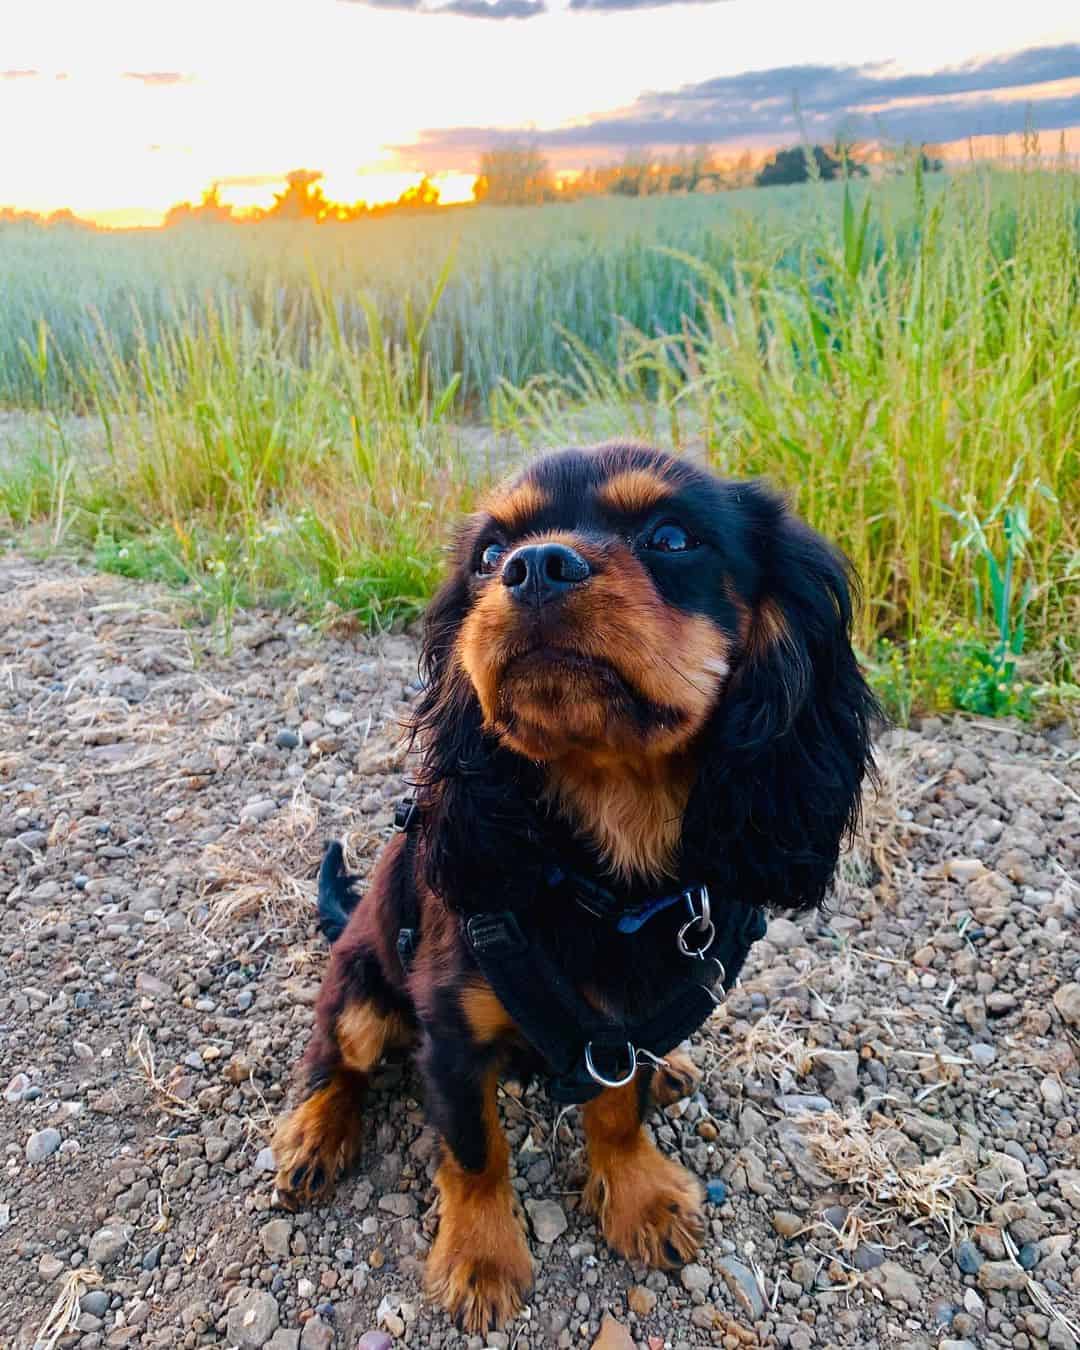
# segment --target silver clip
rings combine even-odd
[[[620,1079],[610,1079],[601,1074],[595,1065],[592,1055],[592,1042],[588,1041],[585,1047],[584,1057],[586,1070],[590,1077],[596,1082],[608,1088],[620,1088],[630,1083],[636,1075],[638,1064],[636,1048],[629,1041],[625,1043],[629,1059],[629,1069],[625,1076]]]
[[[677,932],[677,944],[680,951],[686,957],[705,959],[705,955],[715,938],[715,927],[711,920],[711,909],[708,888],[703,885],[697,889],[697,895],[700,902],[700,913],[695,913],[694,893],[688,889],[684,894],[692,916]],[[686,938],[692,929],[699,931],[700,935],[695,945],[691,945]]]

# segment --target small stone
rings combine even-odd
[[[301,1350],[328,1350],[334,1339],[334,1330],[318,1315],[309,1320],[304,1326],[300,1339]]]
[[[260,1150],[256,1157],[252,1168],[259,1173],[274,1172],[276,1167],[272,1150],[268,1145]]]
[[[149,1272],[156,1270],[159,1266],[164,1244],[157,1244],[147,1250],[142,1259],[141,1264],[143,1270]]]
[[[166,997],[171,995],[171,988],[158,978],[145,972],[140,972],[136,977],[135,984],[136,991],[153,998]]]
[[[765,939],[778,950],[785,951],[806,942],[806,936],[800,927],[786,918],[780,917],[771,920],[768,925]]]
[[[59,1131],[54,1128],[47,1128],[30,1135],[25,1146],[25,1153],[26,1161],[32,1165],[36,1165],[52,1155],[60,1148],[62,1137]]]
[[[308,1300],[315,1294],[315,1285],[309,1278],[301,1278],[297,1284],[297,1293],[300,1298],[304,1300]]]
[[[1070,1025],[1080,1025],[1080,983],[1072,982],[1060,986],[1053,995],[1053,1003],[1055,1008],[1064,1021]]]
[[[1038,1245],[1032,1242],[1027,1242],[1020,1247],[1017,1256],[1017,1261],[1025,1271],[1033,1269],[1038,1263],[1040,1256]]]
[[[766,1305],[757,1281],[751,1271],[743,1264],[731,1256],[724,1256],[716,1263],[718,1272],[731,1293],[737,1306],[755,1323],[764,1316]]]
[[[205,1141],[205,1152],[208,1163],[217,1164],[223,1161],[230,1153],[233,1145],[225,1138],[218,1136],[212,1136]]]
[[[399,1218],[413,1217],[416,1213],[416,1202],[413,1196],[405,1193],[390,1193],[380,1197],[378,1204],[379,1208]]]
[[[300,737],[296,732],[289,728],[282,728],[277,733],[275,737],[275,744],[278,748],[283,749],[290,750],[298,747],[300,743]]]
[[[815,1072],[818,1076],[826,1094],[834,1100],[842,1102],[854,1096],[857,1090],[858,1056],[854,1051],[825,1051],[816,1051],[813,1060]]]
[[[856,1248],[853,1254],[852,1261],[856,1268],[863,1273],[876,1269],[882,1265],[885,1259],[882,1251],[878,1248],[866,1243],[860,1243]]]
[[[603,1319],[599,1334],[592,1345],[592,1350],[635,1350],[635,1343],[628,1330],[608,1313]]]
[[[983,1262],[983,1258],[973,1242],[966,1240],[958,1244],[954,1256],[957,1265],[964,1274],[973,1275],[977,1274]]]
[[[380,1331],[369,1331],[360,1337],[356,1350],[392,1350],[392,1341],[390,1336]]]
[[[977,1350],[977,1348],[971,1340],[963,1339],[951,1339],[947,1338],[939,1342],[938,1350]]]
[[[996,990],[988,993],[985,1000],[987,1012],[992,1016],[1002,1016],[1014,1010],[1018,1005],[1018,1001],[1015,995],[1007,991],[1001,990]]]
[[[1062,1086],[1058,1079],[1048,1075],[1040,1081],[1040,1094],[1047,1106],[1054,1110],[1059,1110],[1064,1104],[1064,1094]]]
[[[261,798],[248,801],[239,811],[239,821],[257,823],[267,820],[277,809],[277,802],[272,798]]]
[[[922,1293],[918,1280],[912,1272],[892,1261],[885,1261],[874,1274],[880,1277],[882,1290],[887,1300],[898,1302],[905,1302],[912,1308],[918,1308],[922,1302]]]
[[[1027,1288],[1027,1278],[1023,1270],[1010,1261],[986,1261],[980,1268],[978,1274],[978,1282],[981,1289],[988,1291],[1019,1290]]]
[[[635,1285],[629,1291],[627,1297],[628,1308],[640,1317],[648,1317],[653,1311],[657,1302],[657,1296],[653,1291],[642,1285]]]
[[[792,1238],[804,1228],[804,1222],[800,1216],[788,1211],[781,1210],[774,1213],[772,1220],[774,1230],[781,1236],[785,1238]]]
[[[108,1311],[110,1301],[110,1294],[104,1290],[94,1289],[82,1294],[79,1301],[81,1311],[102,1319]]]
[[[292,1223],[288,1219],[278,1218],[269,1221],[260,1228],[260,1241],[264,1251],[269,1258],[276,1259],[288,1258],[290,1249],[290,1242],[292,1231]]]
[[[124,1252],[131,1234],[131,1228],[126,1225],[103,1226],[92,1236],[88,1248],[88,1257],[91,1262],[104,1266],[108,1265],[117,1260]]]
[[[691,1293],[696,1291],[707,1293],[712,1283],[712,1277],[708,1269],[698,1263],[692,1263],[683,1267],[680,1273],[680,1279],[684,1289]]]
[[[997,1051],[993,1045],[983,1042],[973,1042],[969,1047],[970,1056],[977,1066],[981,1068],[986,1068],[993,1064],[997,1057]]]
[[[716,1179],[709,1181],[706,1186],[706,1196],[708,1203],[716,1205],[721,1205],[725,1203],[727,1196],[727,1188],[724,1182]]]
[[[951,859],[946,862],[943,869],[946,876],[959,882],[967,883],[982,877],[988,870],[984,862],[976,858],[965,858],[961,857]]]
[[[568,1226],[567,1218],[562,1208],[558,1203],[548,1200],[526,1201],[526,1205],[535,1235],[538,1241],[547,1244],[553,1242],[565,1232]]]
[[[56,1278],[66,1268],[64,1262],[51,1253],[44,1253],[40,1259],[38,1265],[38,1273],[41,1278],[50,1281]]]
[[[280,1317],[277,1302],[271,1293],[264,1291],[251,1291],[244,1295],[229,1312],[227,1320],[227,1335],[229,1344],[241,1350],[260,1350],[278,1328]]]
[[[22,1098],[24,1093],[30,1086],[31,1080],[27,1074],[21,1072],[15,1074],[8,1084],[4,1092],[4,1099],[9,1104],[17,1104]]]
[[[301,1340],[300,1330],[279,1328],[274,1333],[266,1344],[267,1350],[300,1350]]]

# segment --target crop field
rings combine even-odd
[[[702,457],[727,476],[764,475],[788,491],[796,508],[850,554],[864,581],[858,643],[893,714],[940,707],[1035,716],[1075,699],[1080,625],[1080,177],[1068,163],[1026,164],[889,180],[531,208],[465,208],[337,225],[207,225],[124,235],[0,225],[0,516],[10,540],[83,554],[108,570],[185,586],[228,641],[233,610],[250,598],[297,606],[316,619],[387,625],[418,613],[437,579],[451,523],[496,471],[541,447],[629,435]]]

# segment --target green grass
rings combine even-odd
[[[17,448],[0,457],[0,508],[14,529],[33,526],[49,545],[77,544],[108,569],[189,586],[208,609],[224,615],[254,597],[379,624],[417,613],[437,580],[452,520],[468,506],[489,472],[476,422],[529,447],[628,433],[700,453],[730,476],[765,475],[790,491],[797,509],[850,553],[865,581],[858,640],[894,712],[941,706],[1028,715],[1075,684],[1076,633],[1080,630],[1080,281],[1080,179],[1066,165],[977,172],[924,184],[920,179],[532,209],[489,209],[337,227],[225,227],[125,236],[0,229],[0,403],[41,412]]]

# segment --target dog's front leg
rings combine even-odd
[[[532,1263],[526,1241],[520,1203],[511,1185],[508,1168],[509,1148],[498,1117],[496,1062],[490,1050],[463,1039],[427,1036],[421,1057],[429,1116],[442,1133],[443,1157],[435,1179],[440,1196],[438,1233],[425,1270],[428,1295],[442,1303],[459,1326],[468,1333],[484,1333],[508,1321],[520,1308],[532,1282]]]
[[[583,1120],[589,1154],[589,1176],[585,1193],[586,1204],[595,1213],[608,1244],[627,1258],[662,1267],[680,1265],[698,1249],[704,1234],[701,1187],[686,1170],[661,1154],[641,1129],[644,1110],[649,1098],[648,1076],[639,1073],[637,1080],[618,1089],[607,1089],[584,1107]]]

